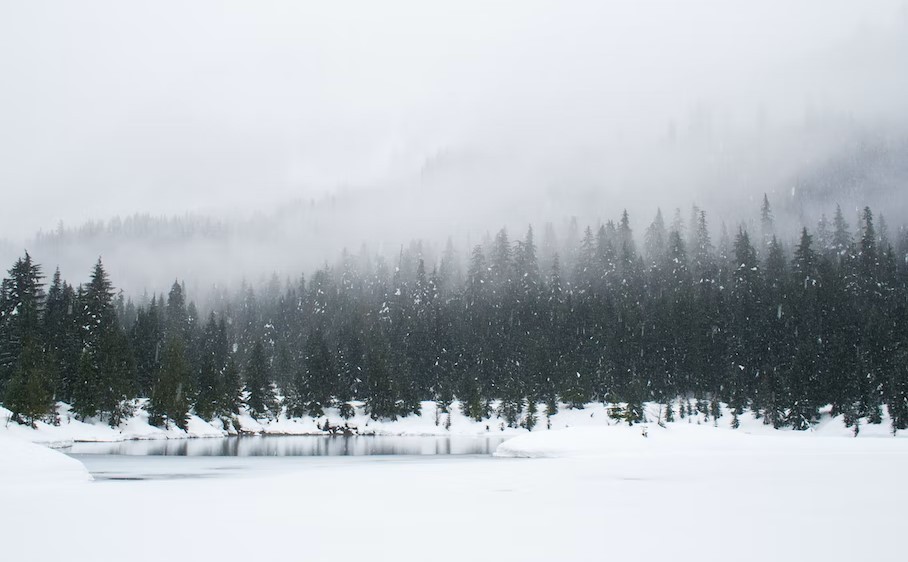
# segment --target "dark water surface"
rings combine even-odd
[[[81,461],[98,481],[125,480],[155,480],[185,478],[206,478],[222,476],[253,476],[268,472],[284,472],[302,470],[314,463],[375,462],[411,462],[426,461],[435,456],[455,456],[462,458],[489,457],[507,437],[496,436],[244,436],[236,437],[175,440],[133,441],[110,443],[76,443],[62,451]]]

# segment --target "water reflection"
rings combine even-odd
[[[448,455],[491,454],[506,437],[498,436],[256,436],[174,440],[132,441],[113,443],[76,443],[66,452],[77,455],[197,456],[251,457],[264,456],[361,456],[384,455]]]

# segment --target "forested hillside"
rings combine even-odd
[[[510,425],[531,427],[544,415],[598,401],[615,404],[612,415],[632,423],[642,419],[642,402],[662,402],[665,417],[690,415],[694,408],[719,412],[720,401],[732,407],[732,427],[747,409],[774,426],[807,429],[826,404],[858,431],[860,422],[879,423],[886,406],[895,431],[908,427],[908,232],[891,229],[867,207],[852,226],[840,209],[791,240],[778,238],[769,202],[765,197],[756,226],[713,230],[703,209],[667,220],[660,214],[636,236],[626,211],[618,220],[583,228],[575,223],[559,238],[552,226],[513,235],[504,229],[465,252],[450,244],[437,259],[415,242],[393,260],[367,254],[343,253],[339,260],[296,280],[274,279],[261,289],[246,285],[235,294],[212,289],[201,312],[178,281],[167,294],[141,298],[117,292],[99,259],[87,284],[68,284],[58,271],[49,276],[27,253],[12,265],[0,291],[0,401],[22,423],[54,419],[57,402],[68,402],[79,417],[101,416],[115,426],[136,407],[147,407],[154,423],[183,425],[190,410],[205,419],[229,419],[244,408],[258,418],[320,416],[329,405],[351,415],[353,402],[361,401],[373,418],[394,418],[418,412],[421,400],[436,400],[444,409],[457,399],[468,416],[480,419],[494,407]]]

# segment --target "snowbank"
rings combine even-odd
[[[494,455],[498,457],[533,458],[595,456],[605,456],[611,454],[624,454],[645,449],[647,442],[640,427],[616,426],[604,427],[580,427],[525,435],[513,438],[499,445]]]
[[[61,483],[79,481],[87,481],[92,479],[85,467],[80,462],[57,451],[16,438],[0,435],[0,482],[17,486],[21,484],[38,484]]]
[[[845,447],[857,451],[908,451],[908,432],[900,432],[893,438],[888,416],[879,424],[869,424],[862,420],[857,440],[853,428],[846,427],[841,416],[831,417],[827,411],[822,412],[820,422],[808,430],[775,429],[749,413],[739,416],[739,428],[731,429],[729,412],[723,406],[723,415],[717,420],[699,414],[663,424],[647,423],[631,426],[611,420],[595,425],[576,426],[560,430],[527,433],[501,443],[493,455],[500,457],[530,458],[607,457],[658,455],[671,455],[675,457],[692,457],[708,455],[749,454],[808,452],[823,452],[832,441],[845,442]],[[647,412],[648,419],[658,419],[658,406],[648,405]]]
[[[37,421],[34,428],[8,421],[11,414],[9,410],[0,407],[0,435],[4,434],[21,439],[54,447],[67,447],[75,441],[88,442],[110,442],[140,439],[167,439],[197,437],[221,437],[227,434],[223,430],[219,430],[209,423],[196,416],[190,416],[186,432],[172,425],[165,429],[149,424],[147,411],[138,407],[135,415],[127,419],[116,428],[111,428],[106,421],[96,418],[80,421],[73,416],[68,405],[61,402],[58,406],[59,426]]]
[[[284,414],[273,420],[255,419],[244,411],[225,426],[220,420],[206,421],[196,416],[190,416],[185,431],[171,425],[164,429],[150,424],[148,416],[140,401],[135,414],[116,428],[110,428],[106,421],[97,418],[81,421],[75,418],[66,404],[59,404],[59,425],[38,422],[34,429],[8,421],[11,412],[0,407],[0,433],[51,446],[67,446],[75,442],[112,442],[129,440],[178,439],[210,437],[222,437],[239,433],[270,435],[324,435],[326,424],[335,427],[347,426],[352,433],[396,436],[417,435],[428,436],[525,435],[529,432],[523,427],[512,428],[493,411],[490,417],[478,421],[463,415],[456,401],[448,413],[440,412],[433,401],[423,402],[421,413],[394,420],[372,420],[365,412],[362,403],[356,403],[355,416],[345,421],[335,408],[327,408],[325,416],[288,419]],[[730,429],[731,416],[724,406],[719,420],[699,414],[682,418],[676,414],[675,422],[667,424],[667,428],[692,427],[704,429],[718,429],[753,435],[808,434],[816,436],[853,437],[854,430],[845,426],[842,416],[833,418],[825,410],[819,423],[806,432],[774,429],[749,413],[740,416],[738,430]],[[595,403],[580,409],[571,409],[561,406],[558,412],[549,418],[543,414],[544,408],[541,404],[532,434],[543,434],[550,430],[587,427],[611,427],[613,436],[625,431],[630,435],[639,435],[641,429],[630,429],[609,417],[607,405]],[[884,414],[882,424],[870,424],[861,419],[859,438],[874,437],[891,437],[889,418]],[[662,417],[660,404],[647,404],[646,416],[652,422]],[[656,423],[649,423],[651,436],[662,430]],[[908,437],[908,432],[900,432],[898,437]],[[565,449],[557,454],[574,454]]]
[[[226,426],[219,420],[206,421],[194,415],[189,417],[186,431],[171,425],[164,429],[150,424],[147,412],[140,407],[136,408],[136,414],[112,429],[105,420],[94,418],[82,421],[72,415],[69,406],[63,403],[58,404],[59,426],[37,421],[35,429],[9,421],[10,412],[0,406],[0,434],[4,433],[37,443],[64,447],[76,442],[112,442],[128,440],[177,439],[210,437],[221,437],[238,434],[287,435],[326,435],[326,424],[335,427],[348,427],[353,433],[380,435],[443,435],[470,436],[492,434],[518,435],[527,432],[522,428],[511,428],[493,412],[491,416],[480,421],[469,418],[460,413],[459,406],[455,403],[448,414],[440,412],[433,401],[422,402],[421,414],[397,419],[374,420],[366,414],[361,403],[356,403],[355,415],[345,421],[336,408],[327,408],[325,416],[288,419],[284,414],[272,420],[255,419],[244,411]],[[552,418],[552,428],[565,427],[588,420],[603,423],[607,416],[600,404],[586,410],[565,410]],[[546,429],[545,417],[540,415],[537,429]]]
[[[494,455],[498,457],[531,458],[598,457],[637,456],[655,453],[673,452],[680,454],[688,454],[735,450],[743,447],[742,439],[748,439],[746,433],[712,427],[707,425],[681,424],[669,424],[665,427],[647,424],[630,426],[622,424],[595,427],[576,427],[560,430],[527,434],[506,441],[499,445]]]

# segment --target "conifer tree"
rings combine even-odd
[[[663,255],[666,249],[668,233],[666,230],[665,224],[660,208],[653,221],[646,231],[644,244],[647,258],[650,265],[657,264],[663,261]]]
[[[397,398],[398,394],[395,381],[389,367],[387,344],[383,341],[377,327],[371,327],[367,340],[364,364],[367,390],[365,401],[365,409],[373,420],[385,419],[396,420],[402,413],[402,406]]]
[[[77,300],[80,304],[83,349],[78,371],[77,389],[73,393],[73,412],[84,418],[99,415],[106,417],[109,424],[115,426],[132,411],[128,400],[136,394],[132,385],[135,379],[134,362],[131,349],[119,323],[114,304],[114,290],[100,258],[94,267],[89,281],[80,292]]]
[[[164,348],[162,363],[155,382],[149,404],[150,422],[155,425],[164,426],[168,421],[172,422],[178,427],[185,430],[190,406],[189,387],[190,367],[186,357],[185,345],[182,339],[176,334],[170,334]]]
[[[56,422],[56,404],[54,398],[54,385],[43,352],[36,340],[27,340],[22,349],[11,378],[7,385],[4,401],[5,406],[10,410],[14,419],[34,427],[37,420]]]
[[[250,414],[255,418],[275,418],[278,412],[278,405],[271,374],[270,362],[266,356],[261,342],[256,341],[253,346],[248,358],[245,372],[246,404]]]
[[[149,306],[140,308],[137,313],[137,317],[130,331],[130,339],[136,363],[136,389],[139,396],[144,397],[150,396],[152,386],[160,365],[163,342],[163,320],[160,316],[156,296],[152,296]]]
[[[774,217],[771,209],[767,194],[764,193],[764,195],[760,210],[761,224],[762,246],[761,251],[767,249],[775,235]]]
[[[218,414],[222,417],[227,417],[239,414],[240,409],[244,404],[243,398],[244,388],[240,371],[233,357],[229,355],[224,371],[218,405]]]
[[[330,404],[336,376],[333,360],[322,331],[315,328],[309,335],[306,342],[306,372],[302,390],[305,410],[313,417],[320,417],[325,415],[325,410]]]
[[[821,378],[820,365],[818,359],[823,352],[819,342],[822,338],[822,317],[820,312],[818,258],[813,248],[813,238],[804,227],[792,261],[792,333],[796,334],[798,345],[792,346],[790,367],[786,383],[789,393],[789,407],[786,423],[797,430],[806,430],[818,416],[818,400],[812,397],[819,388]]]
[[[740,410],[744,405],[752,387],[752,381],[756,378],[760,365],[756,355],[761,348],[760,338],[762,334],[759,323],[760,303],[760,269],[755,250],[751,244],[747,231],[741,228],[736,238],[734,248],[734,260],[735,266],[732,284],[732,314],[729,320],[731,335],[729,341],[728,401],[731,407]]]
[[[18,373],[17,392],[21,397],[24,388],[32,388],[28,381],[32,372],[41,372],[43,377],[47,376],[44,364],[42,334],[42,322],[44,313],[45,299],[42,281],[43,277],[40,266],[33,261],[27,251],[24,257],[17,259],[0,286],[0,399],[4,399],[6,387],[14,373]],[[29,365],[22,365],[24,355]],[[28,355],[23,352],[30,347]]]
[[[836,209],[833,221],[832,248],[833,252],[838,256],[840,260],[844,257],[846,253],[852,244],[852,240],[848,225],[845,219],[840,206],[836,204]]]
[[[201,359],[196,397],[194,408],[197,415],[203,419],[208,420],[215,416],[218,412],[218,402],[222,391],[221,385],[227,360],[226,339],[221,343],[218,324],[213,311],[206,322],[201,350]]]

